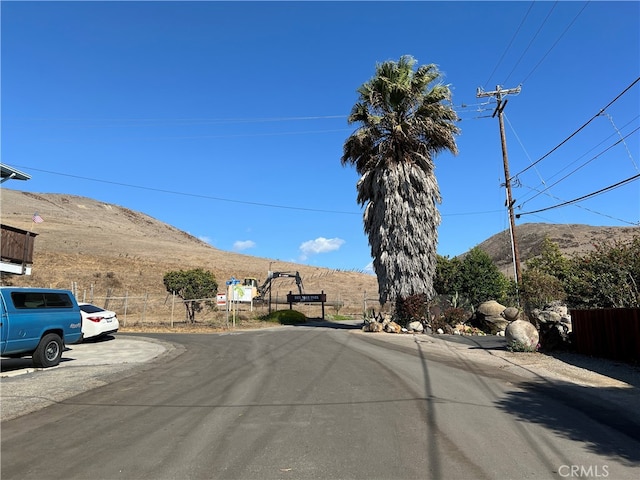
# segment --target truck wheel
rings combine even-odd
[[[63,348],[63,343],[61,339],[57,334],[49,333],[42,338],[32,356],[32,361],[35,367],[40,367],[45,368],[58,365],[61,359]]]

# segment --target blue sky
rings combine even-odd
[[[438,253],[453,257],[508,228],[499,127],[493,97],[476,97],[478,86],[486,91],[521,86],[520,94],[506,97],[505,128],[518,224],[533,222],[625,226],[638,225],[640,214],[640,178],[608,188],[640,174],[639,120],[640,104],[640,2],[628,2],[122,2],[1,2],[2,161],[33,176],[28,182],[7,182],[4,187],[28,191],[79,195],[141,211],[207,241],[216,248],[272,259],[346,270],[365,271],[372,258],[362,226],[362,211],[356,202],[357,172],[340,164],[343,142],[356,129],[346,119],[357,98],[356,89],[374,74],[376,63],[411,54],[421,64],[436,63],[453,90],[453,105],[460,117],[459,155],[443,154],[436,158],[436,174],[443,198]],[[586,200],[562,207],[554,206],[585,196]]]

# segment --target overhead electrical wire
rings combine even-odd
[[[520,181],[518,179],[517,186],[520,187],[525,187],[538,195],[543,194],[558,201],[563,201],[562,199],[550,193],[549,190],[555,184],[548,187],[545,181],[536,169],[536,172],[544,189],[541,190],[536,187],[532,187],[525,185]],[[575,205],[576,207],[597,215],[608,218],[631,225],[636,225],[635,223],[619,218],[579,205]],[[516,138],[520,144],[526,156],[530,159],[530,157],[518,135],[506,114],[505,113],[504,117]],[[525,195],[525,200],[517,208],[521,208],[528,202],[527,198],[530,198]],[[635,121],[640,115],[639,115],[622,127],[623,128]],[[624,138],[617,128],[615,129],[621,137],[621,141],[624,142]],[[608,139],[614,136],[616,134],[612,134],[600,143],[598,146]],[[565,169],[558,171],[558,174],[564,170]],[[554,177],[556,175],[552,175],[550,179]]]
[[[599,143],[589,150],[572,162],[571,162],[549,177],[548,180],[551,180],[564,171],[591,152],[602,145],[608,140],[615,136],[617,134],[613,133],[604,139]],[[544,179],[540,175],[536,169],[535,169],[538,176],[540,178],[540,182],[546,189],[547,185]],[[637,116],[624,125],[622,128],[626,127],[637,120],[640,116],[639,114]],[[522,205],[528,201],[528,196],[524,197]],[[521,179],[517,179],[518,185],[522,185]],[[534,188],[529,189],[536,192],[540,190]],[[621,137],[622,141],[624,141],[624,138],[619,131],[618,132]],[[514,130],[514,134],[518,140],[518,137]],[[513,127],[509,121],[510,126],[513,131]],[[531,158],[528,155],[527,153],[527,158]]]
[[[302,211],[334,214],[353,215],[361,215],[361,212],[354,212],[309,208],[265,203],[239,200],[193,193],[162,189],[151,187],[124,183],[71,174],[57,172],[34,168],[29,166],[17,165],[17,167],[32,171],[78,179],[143,190],[175,195],[198,198],[209,200],[226,202],[256,206],[271,208],[275,208]],[[498,211],[485,211],[483,212],[469,212],[441,214],[443,217],[450,216],[460,216],[490,214],[496,213]]]
[[[559,204],[536,210],[522,213],[516,214],[516,218],[519,218],[524,215],[528,215],[538,213],[549,210],[569,205],[598,195],[614,189],[629,183],[638,178],[640,178],[640,174],[637,174],[626,179],[598,190],[569,201],[564,202]]]
[[[518,207],[520,208],[537,197],[538,196],[556,185],[575,173],[579,170],[587,165],[608,151],[621,143],[623,143],[625,138],[629,137],[634,133],[640,130],[640,126],[627,135],[627,137],[620,139],[582,164],[570,172],[566,175],[536,194],[522,203]]]
[[[596,118],[631,89],[634,85],[640,81],[640,77],[638,77],[618,95],[604,107],[600,110],[586,122],[561,142],[537,160],[532,163],[528,166],[512,176],[509,180],[513,180],[539,163],[558,149],[576,135],[587,126]]]
[[[506,84],[513,73],[532,45],[549,18],[550,17],[558,2],[558,0],[556,0],[545,18],[534,35],[516,63],[507,77],[504,82]]]
[[[533,68],[525,77],[520,83],[522,86],[536,70],[549,54],[556,46],[586,8],[589,2],[587,1],[581,10],[577,14],[553,44]]]
[[[528,9],[521,21],[518,27],[514,33],[509,43],[503,52],[501,56],[496,65],[492,71],[484,86],[485,90],[488,86],[488,84],[497,69],[501,64],[506,54],[511,47],[520,30],[525,22],[535,3],[535,0],[530,4]]]
[[[574,206],[581,209],[596,215],[608,218],[617,221],[631,225],[637,225],[637,223],[632,222],[607,214],[591,209],[579,204],[574,205]],[[543,192],[532,187],[526,186],[528,185],[521,184],[521,186],[529,189],[535,192],[543,193],[549,197],[555,200],[560,201],[565,201],[560,198],[554,195],[550,194],[550,192]],[[550,223],[554,223],[551,220]]]
[[[359,212],[352,212],[309,208],[247,201],[212,196],[157,188],[124,183],[76,175],[38,169],[26,166],[17,166],[33,171],[79,179],[138,189],[176,195],[219,201],[265,207],[314,212],[353,215],[362,213]]]

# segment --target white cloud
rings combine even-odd
[[[233,247],[234,251],[241,251],[256,247],[256,242],[250,240],[246,240],[244,241],[238,241],[234,242]]]
[[[316,239],[307,241],[302,243],[299,248],[302,253],[302,259],[305,260],[310,255],[325,253],[337,250],[345,243],[345,240],[338,238],[327,239],[323,237],[319,237]]]
[[[212,245],[212,240],[210,237],[206,236],[198,236],[200,237],[196,237],[201,241],[204,242],[210,245]]]

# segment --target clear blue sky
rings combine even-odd
[[[461,118],[458,156],[444,154],[436,158],[436,174],[443,198],[438,252],[443,255],[457,256],[508,227],[499,127],[493,98],[476,98],[477,86],[487,91],[522,86],[521,94],[507,97],[505,128],[516,202],[517,224],[533,222],[631,226],[640,220],[640,178],[569,206],[547,209],[609,187],[640,174],[640,81],[621,95],[640,75],[640,2],[628,2],[166,2],[1,2],[2,161],[33,176],[28,182],[5,182],[4,187],[35,192],[75,194],[137,210],[197,236],[219,249],[279,260],[347,270],[365,270],[372,260],[355,191],[357,173],[340,163],[344,140],[355,130],[345,120],[357,98],[356,89],[373,75],[376,63],[409,54],[423,63],[436,63],[453,89],[453,103]],[[43,211],[38,231],[45,235],[48,212]]]

